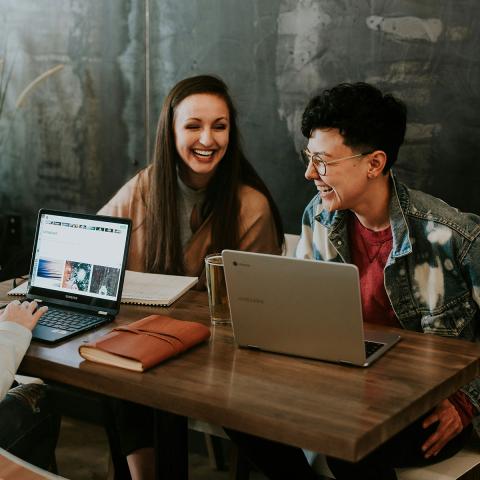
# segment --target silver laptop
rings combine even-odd
[[[399,335],[384,332],[368,331],[364,332],[358,271],[356,265],[290,258],[272,255],[225,250],[222,252],[235,341],[239,346],[367,367],[401,339]]]

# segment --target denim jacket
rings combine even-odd
[[[472,214],[462,213],[442,201],[423,192],[412,190],[397,181],[392,173],[391,179],[392,189],[389,210],[393,241],[393,246],[384,270],[384,282],[386,291],[400,324],[405,329],[474,341],[479,338],[480,274],[480,217]],[[349,248],[347,228],[348,210],[329,212],[323,208],[320,196],[316,195],[304,211],[301,237],[296,252],[296,257],[350,263],[351,259]],[[461,389],[480,412],[480,376]]]

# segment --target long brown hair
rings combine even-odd
[[[268,200],[276,226],[279,245],[283,244],[283,229],[280,214],[266,186],[246,158],[241,148],[235,109],[226,84],[218,78],[206,74],[185,79],[175,85],[165,99],[159,118],[156,135],[156,140],[152,168],[147,172],[151,176],[149,192],[145,192],[146,210],[146,271],[158,273],[184,274],[183,252],[180,235],[178,209],[177,165],[182,161],[176,149],[173,124],[175,109],[185,98],[191,95],[204,93],[216,95],[224,100],[229,110],[230,123],[229,140],[227,149],[206,189],[206,196],[201,213],[203,220],[211,215],[212,229],[212,241],[209,252],[216,252],[226,248],[238,249],[239,239],[239,227],[238,223],[240,204],[238,196],[238,189],[241,184],[246,184],[263,193]]]

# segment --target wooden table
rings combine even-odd
[[[87,362],[78,355],[78,346],[110,330],[111,324],[53,347],[32,343],[20,368],[23,373],[140,403],[179,415],[199,419],[351,461],[357,461],[479,374],[480,347],[472,343],[401,330],[402,341],[370,367],[366,369],[235,348],[231,327],[213,327],[211,340],[178,357],[142,374]],[[190,291],[170,308],[139,307],[123,305],[115,323],[123,324],[156,312],[209,324],[206,293]],[[0,300],[4,299],[11,282],[4,282],[0,287]]]

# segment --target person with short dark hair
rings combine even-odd
[[[476,215],[463,213],[432,196],[409,188],[400,182],[391,170],[404,139],[406,127],[406,107],[401,101],[366,83],[339,85],[323,92],[308,103],[302,119],[302,133],[308,141],[307,148],[301,152],[306,168],[305,178],[314,182],[318,192],[305,209],[301,236],[296,253],[296,257],[355,264],[359,270],[363,315],[364,321],[421,332],[477,341],[479,332],[480,279],[480,218]],[[332,458],[326,460],[337,479],[389,480],[397,478],[394,467],[419,466],[436,462],[451,456],[460,450],[472,431],[472,418],[478,415],[480,404],[480,382],[477,378],[440,403],[433,409],[359,462],[351,463]],[[283,479],[285,470],[300,472],[295,478],[315,478],[300,450],[236,432],[227,431],[232,438],[253,462],[271,479]]]
[[[5,309],[0,316],[0,447],[28,462],[41,468],[48,469],[54,464],[54,453],[58,437],[60,425],[60,417],[51,407],[48,397],[48,387],[43,384],[18,384],[15,380],[15,374],[23,358],[30,343],[33,329],[41,316],[46,311],[47,307],[37,308],[37,302],[26,302],[12,301]]]

